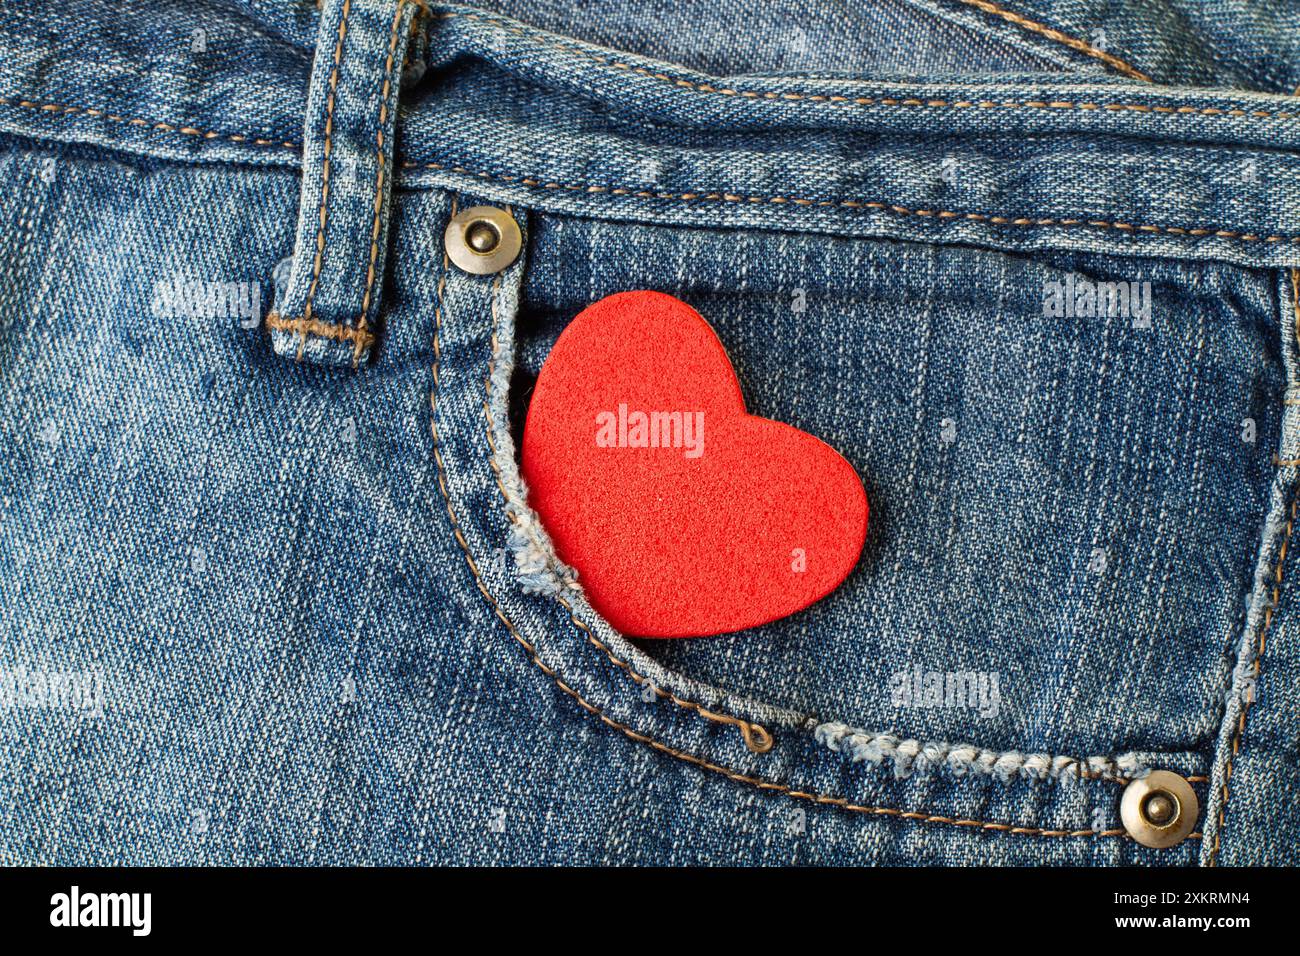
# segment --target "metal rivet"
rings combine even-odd
[[[446,227],[444,238],[446,252],[452,263],[464,271],[478,275],[498,273],[509,266],[517,259],[522,247],[522,236],[518,224],[509,213],[496,207],[478,206],[464,210],[453,217]]]
[[[1193,789],[1184,777],[1168,771],[1156,770],[1129,783],[1122,796],[1120,810],[1121,819],[1129,836],[1142,845],[1154,848],[1168,848],[1181,843],[1193,830],[1199,815],[1199,802]]]
[[[500,237],[495,228],[486,222],[480,221],[471,224],[466,231],[467,243],[474,252],[486,255],[495,249],[500,241]]]

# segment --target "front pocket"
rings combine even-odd
[[[1274,476],[1283,389],[1274,275],[1222,265],[1064,253],[1027,255],[913,243],[611,224],[533,214],[528,262],[493,281],[448,273],[442,302],[444,327],[466,330],[483,365],[439,372],[452,404],[444,432],[456,455],[469,550],[508,558],[479,569],[482,587],[527,653],[577,704],[629,738],[752,785],[886,814],[1032,832],[1118,835],[1117,790],[1127,776],[1160,765],[1204,782],[1252,586]],[[612,631],[584,602],[580,582],[556,561],[519,479],[514,451],[532,377],[564,324],[592,300],[637,287],[658,289],[686,300],[712,323],[733,359],[750,412],[788,422],[831,443],[855,465],[866,484],[873,514],[863,558],[844,586],[808,610],[749,632],[703,639],[632,643]],[[1089,284],[1133,293],[1127,304],[1091,315],[1080,292]],[[1055,311],[1050,299],[1069,288],[1076,307]],[[933,674],[946,686],[937,703],[924,692]],[[975,682],[951,700],[950,676]]]
[[[751,412],[792,424],[831,443],[854,464],[866,482],[874,512],[864,556],[845,586],[806,612],[746,634],[642,646],[668,667],[797,711],[927,739],[978,740],[991,749],[1089,754],[1194,749],[1214,739],[1230,656],[1243,622],[1278,445],[1282,379],[1273,277],[1225,266],[1079,255],[1024,255],[919,244],[602,226],[590,241],[624,250],[620,257],[573,257],[575,223],[540,223],[526,297],[541,306],[522,343],[525,366],[535,368],[550,336],[583,303],[570,290],[591,299],[623,288],[658,288],[686,299],[712,322],[734,359]],[[899,690],[899,674],[997,674],[1002,704],[995,718],[968,707],[918,705]]]

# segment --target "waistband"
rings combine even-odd
[[[907,81],[844,77],[770,76],[716,77],[666,62],[593,45],[472,7],[406,2],[421,11],[406,59],[428,63],[401,76],[394,89],[392,179],[398,189],[456,188],[544,210],[619,220],[977,244],[1015,250],[1054,248],[1225,261],[1248,267],[1300,266],[1300,99],[1276,94],[1158,86],[1121,75],[1062,73]],[[75,7],[39,0],[0,20],[0,131],[47,140],[95,145],[162,160],[306,169],[321,119],[310,88],[333,52],[337,29],[311,3],[220,5],[92,2]],[[346,49],[344,91],[376,107],[385,56],[365,47],[368,65],[348,87]],[[399,0],[373,0],[375,21],[386,31]]]

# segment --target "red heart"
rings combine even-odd
[[[533,505],[551,536],[561,559],[577,569],[589,601],[618,631],[646,637],[683,637],[725,633],[770,622],[805,608],[834,589],[854,568],[864,543],[869,504],[854,468],[829,445],[789,425],[747,414],[737,378],[718,336],[696,310],[668,295],[648,290],[611,295],[584,309],[559,336],[539,375],[527,414],[521,464]]]

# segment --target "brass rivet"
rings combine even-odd
[[[1142,808],[1143,818],[1152,825],[1158,827],[1166,827],[1178,813],[1178,802],[1174,796],[1164,791],[1156,791],[1148,796],[1143,803]]]
[[[1168,848],[1181,843],[1194,829],[1199,813],[1199,802],[1193,789],[1185,778],[1170,771],[1156,770],[1130,782],[1123,793],[1120,809],[1121,819],[1129,836],[1142,845],[1154,848]]]
[[[444,244],[449,260],[463,271],[478,275],[494,274],[507,268],[517,259],[522,247],[522,235],[518,224],[508,212],[495,207],[478,206],[464,210],[450,220],[444,234]]]
[[[466,231],[467,243],[472,250],[480,254],[487,254],[494,250],[501,239],[495,228],[485,221],[476,221],[470,225]]]

